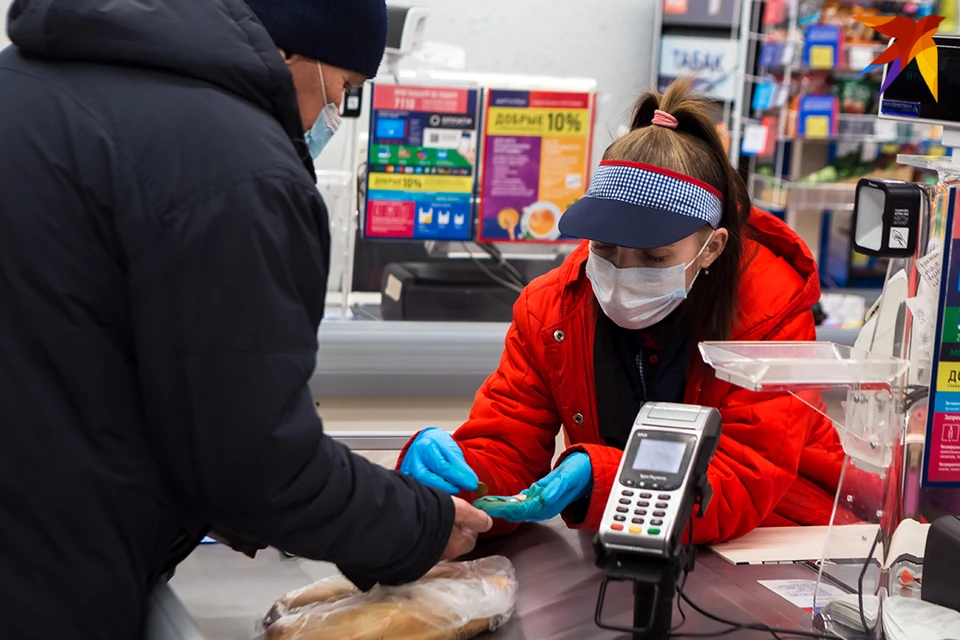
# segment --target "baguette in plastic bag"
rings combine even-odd
[[[344,640],[467,640],[487,631],[495,630],[507,622],[514,611],[518,584],[512,563],[501,555],[472,561],[439,564],[417,582],[397,587],[378,586],[364,594],[342,577],[329,578],[286,594],[273,607],[264,620],[265,640],[319,640],[325,638]]]

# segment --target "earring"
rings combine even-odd
[[[705,275],[709,276],[710,271],[708,270],[710,269],[705,269],[704,272]]]

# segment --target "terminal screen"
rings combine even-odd
[[[632,465],[633,470],[671,474],[675,474],[679,472],[687,445],[685,441],[664,440],[645,438],[640,441],[637,453]]]

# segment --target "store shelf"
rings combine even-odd
[[[752,201],[753,206],[767,212],[780,212],[785,210],[786,204],[767,201],[755,198]]]
[[[471,398],[483,382],[498,366],[508,325],[501,323],[392,322],[355,320],[351,321],[324,321],[319,332],[319,350],[317,368],[309,383],[313,395],[318,398],[410,398]],[[818,339],[850,345],[854,343],[859,329],[819,328]]]
[[[882,118],[872,114],[840,114],[838,118],[838,132],[836,136],[818,137],[783,136],[778,138],[782,142],[800,140],[806,143],[829,142],[844,142],[890,144],[917,144],[925,142],[938,142],[943,137],[942,127],[938,126],[904,123]]]
[[[898,163],[908,166],[935,171],[939,171],[949,175],[960,176],[960,163],[955,158],[947,156],[927,156],[904,154],[900,154],[896,157]]]
[[[757,206],[766,210],[792,210],[835,211],[852,210],[855,199],[856,183],[812,183],[790,182],[759,174],[750,175],[751,193],[760,194],[759,198],[754,197],[754,202]]]
[[[842,66],[827,68],[821,68],[798,65],[792,70],[802,74],[807,74],[826,73],[834,76],[845,77],[859,77],[864,70],[846,66]],[[875,69],[868,72],[867,75],[873,76],[881,73],[882,69]]]
[[[471,397],[483,381],[498,366],[508,325],[503,323],[399,322],[345,320],[324,322],[319,330],[319,347],[317,368],[309,384],[315,397]]]
[[[787,190],[787,208],[801,210],[816,210],[839,211],[852,210],[855,202],[856,183],[848,184],[819,184],[791,183]]]
[[[781,212],[817,256],[824,229],[819,213],[853,210],[857,182],[863,177],[914,180],[913,170],[899,171],[890,165],[889,156],[907,148],[940,141],[943,129],[877,117],[874,90],[862,82],[847,84],[860,75],[887,48],[886,40],[855,21],[851,12],[840,11],[821,0],[788,5],[786,11],[776,11],[773,21],[753,20],[749,37],[751,67],[747,69],[743,118],[749,128],[750,151],[762,150],[760,154],[743,153],[740,166],[748,172],[751,197],[759,207]],[[826,56],[809,56],[804,41],[813,22],[835,28],[843,44]],[[802,137],[795,133],[805,116],[821,117],[808,131],[829,135]],[[878,67],[862,79],[877,84],[883,69]],[[906,11],[885,4],[878,13],[896,15]],[[840,0],[861,6],[871,0]],[[826,46],[833,32],[821,31]],[[767,109],[753,110],[754,101]],[[804,95],[821,98],[804,102]],[[823,98],[835,96],[832,102]]]
[[[788,50],[788,55],[792,54],[792,58],[773,65],[762,67],[771,73],[777,74],[788,72],[807,75],[814,74],[827,74],[844,77],[859,77],[870,62],[884,51],[885,45],[848,45],[843,54],[847,59],[844,64],[830,67],[809,66],[802,63],[802,59],[804,43],[802,37],[793,40],[785,39],[779,34],[768,34],[752,32],[747,36],[750,40],[761,43],[782,44],[786,46],[792,46],[792,51]],[[880,67],[867,72],[868,76],[876,77],[883,71]]]

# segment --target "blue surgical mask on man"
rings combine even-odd
[[[328,102],[322,69],[318,61],[318,71],[320,75],[320,79],[323,98],[325,104],[312,127],[305,133],[304,137],[311,157],[316,160],[342,124],[339,107],[334,102]]]

